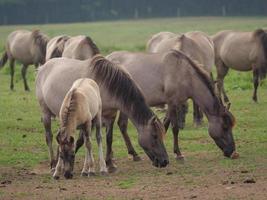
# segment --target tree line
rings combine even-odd
[[[0,24],[26,24],[55,23],[78,22],[89,21],[108,20],[127,19],[142,18],[188,16],[267,16],[267,0],[186,0],[0,0]]]

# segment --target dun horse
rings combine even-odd
[[[181,51],[194,60],[199,63],[203,65],[203,69],[207,70],[210,74],[213,68],[215,59],[214,54],[214,46],[212,41],[210,37],[206,34],[202,32],[198,31],[193,32],[189,32],[182,35],[168,32],[161,32],[155,35],[149,40],[147,44],[147,48],[148,52],[155,53],[165,53],[170,50],[173,49]],[[193,100],[194,111],[193,116],[194,114],[194,122],[196,126],[200,125],[202,122],[203,115],[197,104]],[[184,127],[185,115],[186,109],[181,108],[181,112],[183,113],[179,113],[179,127],[182,128]],[[170,119],[164,119],[170,123]]]
[[[165,167],[168,163],[168,156],[163,143],[162,135],[165,134],[164,128],[162,124],[147,105],[140,89],[134,82],[128,73],[118,66],[107,60],[103,56],[97,55],[90,59],[83,61],[65,58],[57,58],[49,60],[46,64],[42,66],[38,72],[36,82],[36,94],[43,113],[43,122],[45,127],[47,144],[49,147],[51,162],[51,167],[53,168],[56,160],[53,152],[52,143],[51,120],[51,116],[58,116],[59,114],[60,107],[66,94],[75,80],[86,77],[91,78],[96,81],[100,88],[100,92],[102,101],[102,114],[104,123],[106,124],[108,118],[118,109],[127,114],[134,124],[139,132],[138,139],[139,143],[149,157],[153,161],[153,165],[157,167]],[[112,128],[110,125],[107,130],[107,150],[106,161],[109,172],[115,171],[116,167],[113,162],[112,157],[111,142],[112,144]]]
[[[225,156],[235,158],[239,155],[235,151],[235,144],[232,133],[232,128],[234,124],[234,117],[223,105],[214,93],[213,83],[210,78],[208,73],[200,66],[194,62],[187,56],[181,52],[176,50],[171,50],[164,54],[160,53],[132,53],[123,51],[121,52],[115,52],[106,57],[114,63],[121,64],[130,73],[134,80],[141,88],[147,102],[151,106],[161,105],[166,103],[168,106],[168,117],[172,125],[174,152],[177,159],[183,159],[178,143],[178,137],[179,129],[177,121],[177,107],[183,103],[189,98],[193,99],[205,114],[207,116],[209,124],[209,133],[217,145],[223,152]],[[129,153],[136,157],[137,155],[132,145],[127,132],[127,115],[121,112],[119,117],[118,124],[125,140]]]
[[[99,155],[100,173],[104,175],[107,171],[106,164],[103,155],[102,143],[101,128],[101,120],[102,106],[99,88],[97,84],[91,79],[84,78],[86,79],[79,79],[74,82],[73,85],[66,95],[64,99],[61,107],[59,116],[60,122],[60,129],[57,136],[57,140],[59,145],[59,156],[58,160],[53,177],[58,180],[60,171],[64,166],[64,174],[65,178],[72,178],[72,173],[74,165],[75,152],[74,135],[76,128],[79,127],[83,130],[83,135],[87,152],[85,157],[84,166],[82,172],[83,176],[91,175],[95,175],[95,171],[94,160],[92,152],[91,136],[91,132],[92,124],[94,123],[96,130],[96,137],[99,150]]]
[[[223,94],[224,99],[225,103],[230,103],[225,91],[224,86],[224,78],[227,74],[229,68],[240,71],[253,71],[253,79],[254,85],[253,100],[257,103],[257,90],[259,82],[259,79],[263,79],[266,77],[267,69],[267,32],[261,29],[257,30],[253,32],[249,32],[223,31],[216,34],[212,37],[215,47],[215,61],[217,69],[217,76],[218,90],[220,95]]]
[[[9,34],[5,47],[5,51],[0,62],[0,68],[2,68],[9,59],[10,65],[10,72],[11,78],[10,89],[13,90],[14,88],[14,81],[15,59],[23,64],[21,72],[24,83],[24,87],[26,91],[29,91],[29,87],[27,83],[26,76],[28,65],[34,64],[36,67],[40,64],[42,64],[45,62],[46,52],[46,46],[48,41],[48,37],[40,32],[39,30],[35,30],[31,32],[26,30],[19,30],[13,32]]]
[[[46,50],[49,52],[50,56],[47,57],[47,60],[56,57],[63,57],[76,59],[81,60],[85,60],[89,58],[91,58],[95,55],[99,53],[99,50],[95,43],[93,42],[91,38],[87,36],[80,35],[78,36],[71,37],[65,36],[58,36],[52,39],[53,40],[50,45],[49,43],[48,46],[49,49]]]

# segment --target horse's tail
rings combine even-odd
[[[6,51],[5,51],[3,55],[2,56],[2,57],[0,61],[0,69],[4,66],[8,59],[8,55]]]
[[[92,58],[90,67],[92,72],[93,78],[98,84],[101,88],[101,86],[105,88],[111,97],[116,99],[119,105],[127,114],[130,113],[133,118],[137,123],[144,124],[151,118],[153,114],[152,112],[146,103],[143,95],[141,91],[127,72],[117,65],[108,60],[101,55],[97,55]]]
[[[264,61],[265,59],[264,63],[262,63],[259,69],[259,75],[260,79],[264,79],[266,77],[267,71],[267,31],[266,33],[263,29],[259,29],[257,30],[256,30],[254,34],[255,34],[255,36],[259,38],[260,42],[260,43],[262,46],[264,54]]]

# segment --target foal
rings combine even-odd
[[[79,79],[74,82],[71,88],[64,98],[60,111],[59,117],[60,119],[60,129],[57,136],[57,141],[59,145],[59,157],[53,177],[58,180],[59,174],[61,169],[64,168],[64,175],[66,179],[72,178],[72,174],[73,170],[75,155],[75,145],[73,136],[77,127],[83,130],[83,135],[87,151],[82,172],[82,176],[87,176],[95,175],[95,171],[94,160],[92,152],[92,147],[90,138],[91,136],[91,129],[94,124],[96,128],[96,137],[99,150],[99,155],[100,173],[103,175],[107,174],[107,170],[105,161],[103,155],[102,143],[101,130],[101,122],[102,104],[98,85],[91,79],[85,78],[83,79]]]

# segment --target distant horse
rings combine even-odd
[[[177,159],[183,159],[178,143],[178,137],[179,129],[177,121],[177,107],[189,98],[193,99],[205,114],[207,116],[209,124],[209,133],[217,145],[223,152],[226,157],[237,157],[235,150],[235,144],[232,133],[232,128],[234,124],[234,117],[223,105],[215,94],[212,82],[208,73],[200,66],[183,53],[176,50],[171,50],[164,54],[160,53],[133,53],[124,51],[114,52],[106,57],[107,59],[124,67],[130,74],[136,83],[139,85],[143,92],[148,105],[153,106],[161,105],[166,103],[168,106],[168,118],[170,119],[172,126],[174,150],[173,150]],[[137,155],[132,145],[127,132],[127,115],[121,112],[119,117],[118,124],[125,140],[128,149],[128,153],[136,157]]]
[[[42,120],[44,124],[47,144],[49,148],[51,163],[51,168],[55,167],[55,158],[52,146],[51,117],[59,115],[61,105],[66,94],[71,87],[74,81],[80,78],[91,78],[96,81],[100,88],[100,92],[102,101],[102,115],[104,124],[107,125],[108,119],[113,116],[114,110],[119,109],[128,115],[139,132],[138,139],[139,143],[149,157],[153,161],[153,165],[157,167],[165,167],[168,163],[168,156],[164,145],[162,136],[165,132],[163,125],[147,105],[141,91],[132,79],[129,74],[119,67],[98,54],[92,58],[82,61],[74,59],[62,58],[55,58],[48,61],[45,65],[41,66],[38,72],[36,80],[36,93],[43,115]],[[116,167],[112,159],[112,150],[111,148],[113,127],[108,126],[107,131],[107,149],[106,162],[109,172],[116,170]]]
[[[170,50],[173,49],[181,51],[194,60],[202,65],[203,69],[207,70],[210,74],[214,65],[215,58],[214,53],[214,46],[213,42],[209,36],[205,33],[198,31],[192,31],[194,32],[189,32],[181,35],[168,32],[161,32],[152,36],[152,38],[148,41],[147,46],[147,51],[153,53],[165,53]],[[200,125],[202,122],[203,115],[197,104],[193,100],[194,111],[193,116],[194,114],[194,122],[196,126]],[[183,129],[185,117],[185,113],[180,113],[179,120],[179,127]],[[166,119],[166,123],[170,123],[170,119]],[[184,109],[181,109],[182,112],[185,112]]]
[[[95,55],[100,53],[99,49],[98,48],[91,38],[87,36],[86,36],[81,35],[72,37],[66,36],[58,36],[52,39],[51,44],[49,42],[47,50],[49,52],[50,56],[48,56],[46,60],[48,60],[55,57],[63,57],[76,59],[81,60],[85,60],[89,58],[91,58]]]
[[[8,35],[7,41],[5,47],[5,51],[0,62],[0,68],[2,68],[9,59],[10,63],[10,70],[11,78],[10,89],[13,90],[14,88],[14,83],[13,79],[14,75],[15,60],[21,62],[23,66],[21,72],[23,79],[24,83],[24,87],[27,92],[29,89],[26,78],[26,74],[28,65],[34,64],[36,67],[41,64],[45,63],[46,51],[46,46],[49,38],[38,30],[35,30],[31,32],[26,30],[19,30],[13,32]]]
[[[95,175],[95,169],[94,160],[92,152],[91,135],[91,129],[94,123],[96,130],[96,137],[99,150],[99,154],[100,174],[107,174],[107,170],[106,165],[103,154],[102,144],[101,127],[101,120],[102,106],[99,88],[95,81],[86,78],[84,79],[79,79],[74,82],[71,88],[67,93],[64,99],[60,109],[59,120],[60,118],[60,129],[57,136],[57,140],[59,145],[59,158],[53,176],[56,179],[58,179],[61,168],[64,167],[64,174],[65,178],[72,178],[73,174],[72,174],[74,165],[75,153],[74,135],[77,127],[80,126],[83,131],[83,135],[87,151],[82,172],[82,176]]]
[[[224,78],[227,74],[229,68],[240,71],[248,71],[252,70],[253,72],[254,91],[252,99],[257,103],[257,90],[259,82],[259,79],[263,79],[266,77],[267,69],[267,32],[261,29],[259,29],[253,32],[222,31],[216,34],[212,37],[215,47],[215,62],[217,69],[217,75],[218,91],[220,95],[223,94],[224,99],[225,103],[230,103],[225,91],[224,86]]]
[[[46,53],[46,61],[48,61],[50,59],[57,57],[62,57],[62,55],[65,45],[66,42],[70,37],[66,35],[62,35],[51,38],[50,40],[47,44]]]

